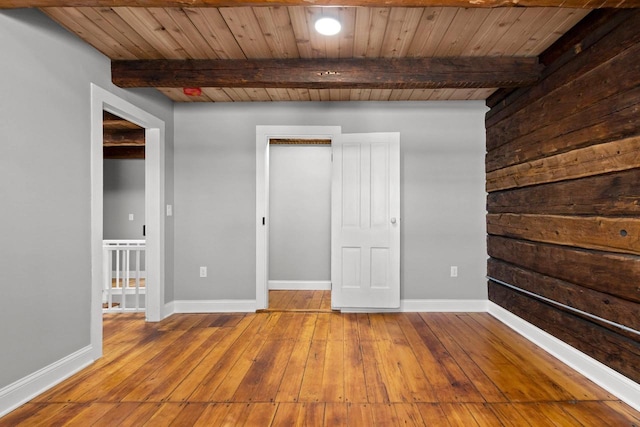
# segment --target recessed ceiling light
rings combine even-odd
[[[329,36],[339,33],[341,29],[341,25],[339,21],[333,18],[326,17],[318,19],[315,23],[315,28],[318,33]]]

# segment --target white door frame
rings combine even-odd
[[[341,126],[256,126],[256,309],[268,309],[269,249],[269,140],[273,138],[294,139],[333,139],[341,133]],[[265,224],[263,227],[263,218],[265,218]]]
[[[107,111],[132,122],[146,129],[145,164],[145,186],[146,262],[146,321],[160,321],[163,317],[165,279],[164,274],[164,250],[165,240],[163,208],[165,192],[164,169],[165,125],[163,121],[99,86],[91,83],[91,273],[92,277],[91,298],[91,317],[90,336],[94,360],[102,356],[102,323],[103,249],[103,111]]]

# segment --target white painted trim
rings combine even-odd
[[[400,311],[405,312],[486,312],[488,300],[460,300],[438,299],[402,299],[401,304]]]
[[[135,271],[130,271],[129,273],[130,275],[130,279],[134,279],[137,277],[135,276],[136,272]],[[146,278],[146,272],[144,271],[140,271],[140,278],[142,279]],[[112,271],[112,278],[115,279],[116,273],[116,271]],[[120,272],[121,278],[120,276],[121,280],[124,276],[123,277],[122,272]],[[68,272],[65,272],[65,274],[68,274]]]
[[[619,373],[532,324],[494,303],[489,301],[487,309],[488,313],[508,326],[533,343],[617,397],[640,412],[640,385]]]
[[[129,278],[131,279],[135,279],[136,277],[136,272],[135,270],[133,271],[129,271]],[[139,272],[140,276],[138,276],[142,279],[146,278],[146,271],[141,271]],[[115,279],[116,277],[116,271],[112,271],[112,279]],[[120,273],[120,279],[124,279],[124,275],[121,271]]]
[[[235,312],[249,313],[256,311],[256,300],[175,300],[173,304],[174,313],[212,313]]]
[[[400,301],[400,307],[384,309],[378,308],[372,309],[370,308],[344,307],[339,310],[345,313],[387,313],[410,312],[440,312],[444,313],[451,312],[486,312],[488,300],[471,300],[423,299],[404,299]]]
[[[145,135],[146,140],[145,149],[145,211],[146,231],[145,270],[147,275],[145,286],[147,290],[146,321],[157,322],[164,318],[162,310],[164,304],[165,276],[164,266],[165,262],[165,174],[165,149],[164,122],[150,115],[150,119],[147,123]]]
[[[171,302],[165,304],[163,314],[164,312],[165,318],[170,316],[174,314],[175,312],[175,301],[171,301]]]
[[[87,366],[94,362],[92,346],[87,346],[19,380],[0,389],[0,417],[2,417],[33,398],[78,372]]]
[[[331,290],[331,281],[309,281],[277,280],[268,280],[268,289],[271,290]]]
[[[269,255],[268,250],[269,238],[269,138],[304,138],[333,139],[341,133],[341,126],[266,126],[258,125],[256,129],[256,309],[266,309],[268,305]],[[262,225],[262,217],[266,218],[266,225]]]
[[[145,222],[147,226],[146,249],[147,293],[148,297],[146,315],[147,321],[160,321],[163,317],[164,288],[165,284],[164,271],[164,244],[165,240],[164,223],[165,127],[163,121],[108,91],[92,83],[91,88],[91,249],[92,275],[91,314],[90,340],[94,360],[102,356],[102,305],[103,263],[102,259],[103,231],[103,110],[113,113],[146,129],[145,166]]]

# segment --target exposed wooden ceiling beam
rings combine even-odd
[[[601,8],[635,8],[640,7],[640,0],[602,0],[598,1],[586,0],[0,0],[0,8],[45,7],[228,7],[251,6],[353,6],[376,7],[446,7],[485,8],[519,6],[530,7],[557,7],[590,9]]]
[[[139,126],[104,110],[103,115],[103,159],[145,159],[145,130]]]
[[[127,120],[121,118],[117,116],[106,111],[103,111],[103,128],[106,130],[115,130],[138,129],[143,129],[143,128]]]
[[[145,146],[145,129],[139,129],[119,130],[117,131],[105,129],[103,133],[103,146],[107,147],[110,146]]]
[[[145,147],[136,146],[138,147],[103,147],[103,159],[145,159]]]
[[[120,87],[230,87],[255,88],[299,88],[316,89],[339,88],[347,89],[474,88],[516,87],[529,85],[537,81],[543,68],[534,58],[480,57],[458,58],[357,59],[294,59],[252,60],[162,60],[112,61],[112,81]]]

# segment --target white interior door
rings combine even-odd
[[[399,133],[368,133],[364,134],[342,134],[333,139],[332,208],[332,306],[337,309],[360,308],[400,308],[400,178]]]

